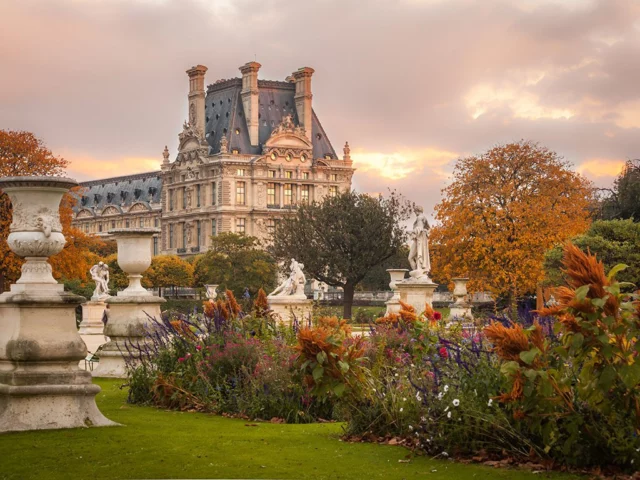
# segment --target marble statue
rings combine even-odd
[[[306,282],[306,278],[303,272],[304,264],[298,263],[295,259],[291,259],[291,265],[290,267],[291,271],[289,277],[284,281],[269,295],[270,297],[277,296],[291,296],[295,295],[302,296],[304,295],[304,287]]]
[[[409,255],[408,259],[412,269],[410,275],[415,278],[427,277],[431,269],[429,251],[429,233],[430,227],[427,218],[424,216],[422,207],[416,207],[416,218],[413,224],[412,230],[410,234],[411,241]]]
[[[97,299],[101,300],[105,298],[109,297],[109,290],[108,286],[109,278],[109,267],[105,264],[103,262],[99,262],[98,264],[91,267],[90,272],[91,277],[95,282],[96,286],[93,294],[92,299]]]

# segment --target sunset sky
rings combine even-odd
[[[561,154],[598,185],[608,187],[626,159],[640,157],[640,1],[628,0],[393,0],[297,0],[78,0],[0,1],[0,128],[32,130],[55,152],[72,161],[70,175],[82,181],[158,169],[165,143],[175,157],[178,133],[187,115],[187,77],[184,71],[196,63],[208,66],[206,82],[239,76],[238,66],[255,59],[262,64],[260,79],[282,80],[297,68],[308,65],[316,70],[312,82],[314,108],[337,152],[348,139],[357,170],[353,187],[366,192],[382,192],[395,187],[430,211],[438,200],[457,157],[482,152],[495,144],[523,139],[537,141]]]

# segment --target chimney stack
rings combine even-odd
[[[195,128],[204,137],[205,101],[205,97],[204,80],[207,67],[202,65],[198,65],[186,71],[189,77],[189,86],[188,103],[189,101],[188,120],[189,124]]]
[[[314,71],[311,67],[303,67],[294,72],[293,76],[295,80],[295,102],[299,123],[305,129],[307,138],[311,141],[312,129],[312,102],[311,81],[311,77]]]
[[[245,117],[249,133],[250,142],[252,146],[259,146],[259,101],[258,78],[258,74],[261,64],[254,62],[249,62],[239,68],[242,74],[242,86],[241,95]]]

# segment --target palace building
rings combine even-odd
[[[344,146],[342,159],[337,155],[312,107],[311,80],[314,70],[307,67],[299,69],[284,81],[258,80],[259,62],[250,62],[240,68],[241,78],[219,80],[204,89],[207,67],[200,65],[189,69],[188,117],[179,136],[179,148],[173,160],[166,146],[160,171],[85,182],[82,196],[75,212],[74,225],[88,234],[105,235],[113,228],[156,227],[162,231],[154,240],[154,254],[194,255],[209,248],[210,236],[223,232],[232,232],[267,238],[280,218],[301,203],[315,201],[351,188],[353,170],[348,142]]]

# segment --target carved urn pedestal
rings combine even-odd
[[[56,282],[46,258],[61,251],[65,244],[59,217],[59,206],[62,196],[77,183],[71,179],[50,177],[10,177],[0,179],[0,188],[10,197],[13,208],[13,220],[7,242],[13,252],[26,259],[20,279],[8,291],[0,295],[0,432],[118,425],[102,415],[95,404],[95,397],[100,391],[100,387],[93,384],[90,373],[79,369],[78,364],[86,355],[86,347],[77,330],[75,320],[75,308],[86,299],[64,291],[63,285]]]
[[[82,305],[82,320],[78,331],[87,348],[89,353],[96,353],[100,346],[108,342],[109,338],[104,335],[104,328],[103,317],[107,304],[103,301],[92,300]],[[80,368],[85,368],[86,363],[83,358],[80,362]]]
[[[391,281],[389,285],[393,292],[393,296],[385,303],[387,305],[386,314],[387,315],[391,313],[398,313],[401,309],[399,301],[400,301],[400,295],[397,287],[397,283],[403,281],[405,275],[408,270],[406,269],[388,269],[386,270],[390,275]]]
[[[452,278],[454,285],[454,289],[453,294],[455,298],[455,302],[451,306],[449,319],[451,320],[455,319],[460,320],[473,320],[473,316],[471,310],[471,304],[467,302],[467,290],[466,285],[469,279],[467,278]]]
[[[125,378],[127,371],[127,362],[133,361],[130,354],[147,342],[147,334],[154,326],[152,317],[160,321],[160,305],[166,301],[151,294],[141,286],[142,273],[151,265],[152,238],[159,230],[150,228],[126,229],[110,230],[110,234],[114,235],[117,243],[117,260],[120,267],[129,277],[129,286],[114,297],[106,299],[108,306],[105,333],[111,340],[100,350],[98,367],[93,370],[93,377]]]
[[[300,324],[306,324],[312,314],[313,304],[311,300],[307,299],[305,295],[289,295],[277,296],[267,296],[270,310],[278,320],[288,325],[292,324],[295,317]]]
[[[399,296],[401,301],[414,307],[417,315],[424,313],[426,305],[433,306],[433,295],[438,285],[432,282],[430,278],[422,270],[415,270],[410,272],[410,278],[396,283]]]

